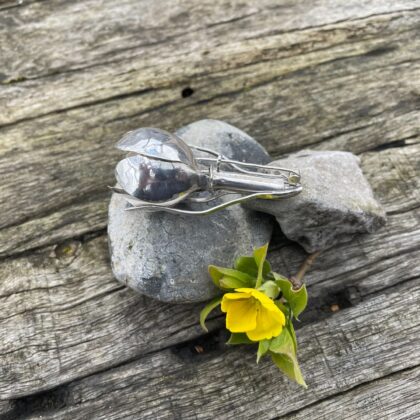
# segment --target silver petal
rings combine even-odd
[[[176,162],[181,162],[191,166],[195,167],[194,157],[190,148],[182,139],[173,134],[163,130],[155,128],[142,128],[129,132],[123,136],[116,146],[120,150],[135,153],[151,158],[167,161]]]
[[[141,200],[151,202],[163,202],[184,194],[189,191],[198,189],[202,181],[200,175],[192,168],[184,163],[161,161],[143,156],[139,155],[133,155],[122,160],[116,165],[115,175],[118,183],[126,193]]]

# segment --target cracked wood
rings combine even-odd
[[[297,418],[334,415],[338,408],[357,418],[365,414],[380,418],[385,408],[397,419],[419,410],[410,381],[418,381],[418,291],[420,248],[419,217],[419,164],[420,70],[419,1],[351,0],[344,5],[332,0],[277,2],[270,0],[256,2],[198,1],[35,0],[20,2],[12,0],[0,4],[0,175],[0,308],[0,418],[35,417],[69,418],[142,416],[151,418],[237,416],[248,412],[263,418],[286,415]],[[218,331],[222,320],[216,316],[208,323],[213,335],[203,337],[197,322],[200,305],[166,305],[136,295],[111,278],[105,232],[108,197],[107,185],[113,182],[112,168],[120,155],[111,147],[124,132],[139,126],[158,126],[171,130],[202,117],[222,118],[249,132],[275,156],[304,148],[349,150],[360,155],[363,170],[388,213],[388,225],[375,235],[361,236],[320,256],[307,278],[311,300],[299,331],[303,364],[312,387],[309,392],[297,390],[266,363],[257,368],[249,351],[235,348],[223,353]],[[289,275],[295,272],[305,253],[278,234],[269,256],[276,271]],[[197,339],[218,349],[199,358],[192,349]],[[396,405],[382,397],[361,410],[377,391],[388,395],[393,386]],[[251,388],[256,396],[263,389],[264,407],[245,392]],[[182,89],[190,86],[193,95],[182,98]],[[344,310],[334,315],[329,308],[333,304]]]
[[[57,247],[51,247],[17,258],[7,259],[0,263],[0,303],[3,310],[0,317],[0,394],[5,398],[13,398],[31,393],[33,389],[43,390],[127,361],[135,357],[196,337],[201,334],[198,324],[199,305],[171,305],[154,302],[123,288],[113,279],[109,265],[106,238],[102,235],[96,238],[73,242]],[[414,205],[417,201],[417,192],[395,168],[404,167],[409,174],[418,162],[411,159],[419,149],[418,145],[362,155],[362,163],[369,163],[363,168],[376,189],[378,184],[381,201],[393,210],[386,227],[374,235],[365,235],[348,244],[343,244],[320,256],[308,277],[311,297],[309,309],[301,318],[307,322],[328,315],[328,306],[337,302],[345,306],[356,303],[372,293],[391,287],[420,275],[417,261],[420,256],[420,230],[418,212]],[[279,239],[277,249],[273,249],[269,257],[276,271],[289,275],[295,272],[304,257],[304,252],[294,244]],[[216,319],[213,328],[221,324]],[[375,176],[379,170],[384,176]],[[386,184],[393,188],[382,188]]]
[[[348,150],[358,153],[401,139],[418,139],[420,76],[418,23],[420,12],[418,1],[395,2],[377,1],[367,3],[353,0],[347,10],[334,1],[317,1],[307,5],[302,0],[278,6],[271,0],[246,4],[233,2],[231,6],[216,8],[212,0],[192,5],[189,1],[171,2],[171,7],[152,2],[90,0],[85,2],[45,1],[3,10],[0,14],[0,53],[4,59],[3,80],[0,84],[0,136],[1,205],[0,220],[1,255],[10,255],[102,228],[106,225],[107,186],[113,182],[112,169],[120,154],[112,147],[125,131],[141,126],[158,126],[172,130],[193,120],[205,117],[222,118],[249,132],[275,156],[305,147]],[[181,90],[190,85],[195,90],[192,96],[182,99]],[[71,30],[81,18],[77,31]]]
[[[257,367],[255,363],[255,352],[247,347],[226,346],[220,343],[203,354],[194,353],[188,347],[164,350],[144,357],[118,368],[73,383],[58,392],[63,392],[62,407],[48,411],[47,416],[51,419],[82,419],[94,417],[100,419],[108,419],[111,405],[114,418],[220,418],[227,419],[248,418],[271,419],[309,405],[338,393],[344,393],[344,401],[357,392],[353,390],[356,385],[368,386],[370,382],[417,365],[420,359],[420,326],[417,308],[420,304],[420,287],[417,282],[409,287],[400,287],[388,294],[381,294],[345,311],[340,312],[330,319],[305,326],[299,330],[300,362],[307,379],[308,390],[290,383],[269,360],[264,359]],[[393,391],[393,398],[400,395],[406,407],[419,407],[411,386],[411,395],[404,394],[403,389]],[[40,413],[29,412],[27,419],[37,419]],[[377,416],[383,411],[379,406],[370,413]],[[305,412],[313,419],[312,411],[309,407]]]

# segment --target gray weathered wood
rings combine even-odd
[[[304,407],[321,399],[350,390],[356,386],[411,367],[418,366],[420,359],[420,322],[418,310],[420,303],[420,286],[417,282],[409,288],[401,287],[388,295],[382,294],[337,314],[327,320],[305,326],[299,331],[300,359],[309,387],[308,391],[289,383],[268,360],[264,360],[256,367],[254,352],[237,347],[228,349],[223,345],[212,344],[216,349],[210,347],[209,354],[194,354],[193,349],[166,350],[152,354],[116,369],[76,382],[58,391],[63,394],[62,408],[45,413],[48,419],[121,418],[201,418],[205,419],[218,418],[228,419],[247,418],[269,419]],[[38,414],[28,411],[28,418],[37,418]],[[417,398],[415,404],[418,411],[420,402]]]
[[[113,170],[109,162],[117,163],[111,145],[105,150],[96,146],[86,148],[84,153],[72,156],[77,145],[77,139],[73,144],[65,154],[71,158],[67,163],[65,159],[61,165],[57,165],[55,160],[45,160],[45,153],[50,153],[53,149],[51,145],[46,145],[28,155],[28,159],[36,161],[43,172],[42,178],[49,187],[50,192],[33,195],[33,191],[39,190],[39,177],[30,177],[30,172],[26,174],[24,183],[22,186],[23,177],[15,177],[12,172],[5,169],[8,178],[0,185],[0,189],[5,200],[2,204],[3,211],[0,215],[0,220],[5,225],[0,231],[0,256],[10,255],[36,247],[48,245],[89,232],[102,229],[106,227],[107,207],[109,195],[106,186],[113,183]],[[420,153],[420,147],[417,142],[407,148],[400,148],[384,151],[375,158],[376,154],[366,155],[367,164],[362,166],[368,178],[376,178],[373,183],[374,189],[378,184],[378,191],[381,201],[387,206],[387,188],[397,189],[390,199],[401,209],[416,207],[419,201],[418,192],[418,180],[414,175],[420,170],[416,155]],[[17,188],[22,189],[21,200],[26,200],[28,208],[16,209],[14,197]],[[98,157],[97,150],[109,154],[106,159],[101,158],[102,165],[93,171],[92,164]],[[64,153],[62,143],[55,146],[57,154]],[[55,204],[53,195],[58,194],[63,201]],[[6,154],[3,161],[6,166],[11,165]],[[35,213],[27,220],[23,213]],[[84,169],[80,172],[75,171],[79,165]],[[16,219],[10,226],[6,224]],[[362,162],[366,158],[362,154]],[[2,161],[0,157],[0,173]],[[70,134],[75,132],[75,127]],[[395,210],[391,205],[390,210]]]
[[[6,260],[0,264],[0,299],[2,310],[0,318],[0,395],[11,398],[31,393],[33,389],[47,389],[152,351],[199,336],[200,332],[197,322],[200,305],[175,306],[156,303],[136,295],[122,287],[113,278],[109,266],[106,238],[102,236],[91,240],[70,242],[69,246],[52,247],[27,256]],[[375,235],[366,235],[349,244],[344,244],[320,257],[309,278],[312,310],[303,315],[303,319],[311,320],[321,308],[339,298],[328,296],[332,290],[348,293],[351,286],[357,294],[351,298],[359,300],[370,293],[386,288],[420,275],[418,264],[420,245],[420,228],[416,209],[409,210],[414,207],[409,194],[417,194],[406,189],[405,179],[397,178],[392,170],[384,170],[384,178],[388,176],[394,187],[383,191],[382,202],[391,204],[394,214],[389,216],[388,225]],[[304,257],[304,253],[292,243],[271,252],[270,259],[276,270],[287,275],[294,273]],[[366,169],[369,173],[378,171],[384,162],[391,162],[386,157],[392,154],[395,167],[408,161],[405,153],[398,153],[399,148],[373,154]],[[397,197],[407,197],[400,201],[401,214],[396,207]],[[373,177],[372,182],[379,180],[383,183],[383,177]],[[87,323],[96,327],[86,329]],[[16,363],[17,354],[22,362]],[[389,249],[391,242],[396,249]]]
[[[123,362],[139,355],[203,334],[196,321],[201,305],[172,305],[159,303],[138,295],[115,281],[110,270],[106,238],[102,236],[86,243],[74,242],[56,250],[49,248],[29,256],[4,262],[1,266],[0,300],[2,310],[0,314],[0,394],[2,399],[33,393],[33,389],[40,390],[47,389],[80,376],[84,376]]]
[[[419,94],[420,90],[419,35],[420,1],[350,0],[345,4],[332,0],[255,1],[127,0],[32,0],[20,2],[11,0],[0,4],[0,418],[42,417],[47,418],[271,418],[284,415],[315,418],[334,417],[339,409],[350,418],[380,418],[385,410],[394,419],[420,411],[414,395],[420,361],[418,308],[420,270],[419,183],[420,165]],[[113,182],[112,168],[120,155],[111,147],[124,132],[139,126],[158,126],[172,130],[197,118],[221,118],[249,132],[275,156],[303,148],[351,150],[361,156],[363,170],[388,213],[388,225],[375,235],[361,236],[320,256],[307,278],[311,302],[299,330],[303,366],[311,388],[303,392],[285,379],[266,361],[256,368],[251,350],[225,348],[219,335],[223,319],[216,316],[209,324],[212,335],[205,337],[196,322],[201,305],[173,306],[148,300],[117,284],[110,272],[105,230],[109,194],[106,187]],[[278,233],[269,256],[275,270],[287,275],[295,272],[305,253]],[[190,85],[193,95],[182,98],[182,90]],[[196,344],[205,346],[203,356],[193,349]]]
[[[362,385],[348,392],[313,405],[289,416],[280,417],[283,419],[294,420],[322,420],[328,418],[340,418],[348,420],[411,420],[417,418],[419,414],[420,404],[419,400],[420,378],[420,368],[413,368],[371,382],[365,385]]]
[[[212,2],[200,2],[194,7],[187,1],[171,2],[171,7],[156,2],[108,1],[92,0],[87,2],[48,1],[5,10],[1,14],[0,45],[5,74],[0,89],[2,155],[0,159],[0,173],[4,175],[0,190],[3,201],[0,216],[2,255],[8,255],[105,227],[106,220],[106,186],[113,182],[112,169],[119,155],[111,147],[123,133],[138,126],[155,125],[173,129],[192,120],[210,116],[227,120],[250,132],[275,155],[308,146],[316,148],[335,148],[361,152],[382,144],[418,136],[418,96],[420,73],[416,52],[420,49],[417,24],[419,18],[418,1],[396,2],[377,1],[367,3],[354,0],[345,10],[335,1],[301,2],[276,7],[268,0],[258,4],[235,3],[227,9]],[[194,89],[193,97],[181,98],[181,90],[190,84]],[[81,18],[78,31],[71,30]]]

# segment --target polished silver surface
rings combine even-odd
[[[193,168],[183,163],[158,160],[139,155],[133,155],[124,159],[117,164],[115,173],[118,184],[130,195],[144,201],[153,202],[162,202],[173,199],[188,191],[195,191],[203,187],[206,181],[204,177]]]
[[[128,152],[127,157],[118,163],[115,171],[118,187],[112,188],[114,192],[124,195],[132,207],[128,209],[162,210],[180,214],[209,214],[235,204],[252,199],[276,199],[296,195],[301,191],[300,176],[297,172],[289,169],[241,162],[230,160],[212,150],[190,146],[177,136],[157,128],[142,128],[126,134],[117,145],[118,149]],[[227,194],[235,194],[233,199],[204,208],[180,208],[175,206],[181,203],[191,206],[209,202]]]
[[[123,151],[130,152],[142,155],[146,157],[173,162],[181,162],[191,166],[195,166],[194,157],[192,152],[188,145],[181,139],[174,134],[155,128],[142,128],[126,133],[115,147]]]

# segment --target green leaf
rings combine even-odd
[[[235,279],[239,281],[240,287],[253,287],[255,283],[255,279],[249,275],[240,271],[234,269],[219,267],[213,265],[209,265],[208,270],[211,277],[215,285],[220,288],[224,288],[220,284],[220,280],[224,277],[230,277]]]
[[[293,342],[294,348],[294,352],[296,355],[297,351],[297,340],[296,335],[292,321],[291,322],[290,318],[286,324],[286,327],[288,330],[291,336]]]
[[[254,251],[253,255],[256,263],[258,267],[258,272],[257,279],[255,287],[258,288],[261,286],[263,279],[263,270],[264,262],[266,258],[268,246],[268,242],[266,244],[259,248],[255,250]]]
[[[231,333],[230,339],[227,342],[227,344],[231,345],[248,344],[255,344],[255,342],[249,339],[245,333]]]
[[[259,360],[266,354],[269,349],[270,343],[271,340],[264,339],[264,340],[259,341],[258,349],[257,354],[257,363],[259,363]]]
[[[273,361],[279,369],[287,375],[291,379],[297,382],[297,383],[307,389],[307,384],[306,384],[299,366],[296,357],[292,357],[288,355],[284,354],[270,353]]]
[[[248,274],[254,278],[257,278],[258,274],[258,267],[254,257],[246,256],[241,257],[237,258],[234,264],[235,269]],[[263,276],[266,277],[271,271],[271,266],[268,261],[264,261],[263,268]]]
[[[297,319],[299,315],[303,312],[307,304],[308,298],[306,287],[307,286],[303,285],[298,289],[294,290],[291,282],[286,278],[276,273],[273,273],[275,279],[275,283],[279,286],[282,292],[283,296],[289,304],[292,310],[294,317]]]
[[[236,278],[227,276],[223,276],[219,281],[219,287],[223,289],[233,289],[240,288],[244,287],[244,283],[240,280]]]
[[[303,378],[296,356],[296,345],[292,335],[288,328],[284,328],[282,332],[279,336],[272,339],[269,348],[270,353],[274,363],[290,378],[306,388],[307,386]]]
[[[283,303],[279,300],[275,300],[274,302],[277,307],[284,313],[287,318],[288,316],[288,315],[290,311],[290,307],[287,305]]]
[[[287,328],[283,328],[283,329],[280,335],[272,339],[270,345],[270,346],[269,350],[277,353],[289,353],[294,354],[294,347],[292,338],[290,333]]]
[[[216,307],[220,305],[222,298],[223,297],[217,297],[212,300],[201,310],[200,315],[200,324],[203,330],[204,330],[208,332],[207,326],[206,328],[205,322],[208,316]]]
[[[276,283],[270,280],[269,281],[265,281],[262,285],[258,290],[262,291],[264,294],[272,299],[274,299],[278,296],[280,292],[280,288],[276,285]]]

